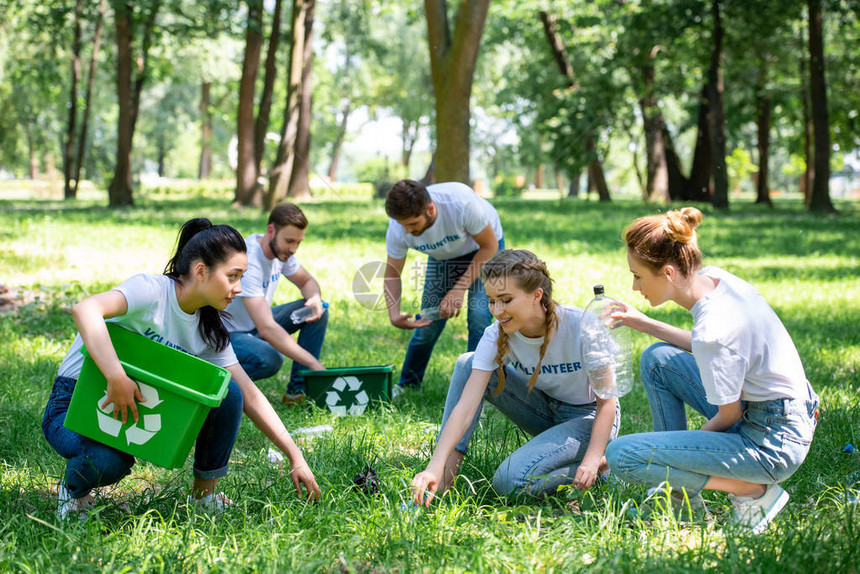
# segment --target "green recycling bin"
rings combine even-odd
[[[363,414],[367,408],[371,408],[380,402],[389,402],[391,398],[391,384],[394,365],[384,365],[380,366],[346,367],[326,369],[320,371],[304,370],[299,373],[304,377],[308,396],[320,407],[340,416],[351,415],[355,416]]]
[[[114,323],[106,323],[114,347],[126,374],[137,384],[146,401],[138,403],[139,420],[136,424],[130,413],[126,425],[112,416],[113,406],[104,411],[100,406],[107,394],[107,381],[84,347],[81,351],[85,358],[69,407],[64,424],[66,428],[136,457],[166,468],[178,468],[183,465],[210,409],[219,406],[228,389],[232,374],[225,369],[127,330]]]

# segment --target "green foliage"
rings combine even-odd
[[[729,174],[730,186],[735,190],[739,190],[752,191],[753,187],[750,177],[753,173],[758,173],[758,166],[753,162],[750,154],[747,150],[740,148],[736,148],[732,152],[726,159],[726,163]]]
[[[374,190],[374,197],[384,197],[390,187],[399,180],[405,178],[407,174],[406,169],[403,165],[392,161],[385,157],[378,157],[367,160],[355,166],[355,176],[358,182],[367,183],[372,183]]]
[[[515,198],[521,196],[525,189],[524,178],[512,175],[500,174],[493,179],[492,191],[495,197],[510,197]]]
[[[840,452],[846,443],[860,443],[860,260],[859,211],[856,203],[839,203],[840,217],[809,215],[799,202],[777,199],[774,210],[747,204],[721,214],[708,209],[698,232],[707,263],[721,266],[752,282],[772,305],[794,338],[811,384],[822,397],[821,421],[807,461],[785,485],[793,498],[769,530],[758,538],[725,528],[728,500],[722,495],[706,494],[716,514],[715,525],[680,523],[668,516],[636,513],[645,489],[608,483],[585,493],[565,489],[543,500],[498,498],[489,486],[495,467],[527,437],[492,408],[482,420],[455,489],[427,511],[406,508],[409,480],[429,461],[453,363],[465,347],[465,317],[452,320],[436,347],[422,391],[358,418],[336,419],[320,409],[286,408],[279,403],[288,371],[259,383],[290,430],[325,423],[335,427],[332,433],[300,444],[325,494],[317,505],[298,500],[284,471],[266,461],[268,442],[245,418],[232,456],[230,472],[218,485],[237,502],[223,517],[195,515],[185,502],[192,464],[170,472],[139,461],[117,487],[106,492],[87,522],[59,523],[54,517],[56,485],[65,463],[45,442],[38,425],[57,369],[76,331],[68,307],[88,294],[109,289],[136,272],[159,273],[169,256],[182,221],[203,214],[249,234],[263,229],[266,215],[257,209],[233,210],[229,186],[198,188],[190,183],[185,189],[146,188],[136,209],[108,210],[98,195],[70,204],[22,195],[0,200],[0,276],[5,284],[39,296],[0,320],[0,557],[0,571],[413,572],[571,572],[585,570],[620,572],[850,572],[860,561],[860,510],[851,500],[860,495],[860,457]],[[689,328],[690,314],[673,304],[652,309],[632,290],[619,231],[633,218],[657,210],[638,201],[595,202],[496,198],[509,246],[531,249],[547,261],[555,282],[555,298],[566,304],[585,305],[595,282],[656,318]],[[380,201],[329,199],[302,204],[312,224],[297,256],[320,282],[332,314],[322,358],[330,365],[402,364],[410,334],[392,329],[384,313],[374,313],[357,304],[350,289],[354,273],[365,262],[383,259],[387,220]],[[644,391],[639,383],[622,401],[622,434],[651,430],[651,417]],[[381,475],[382,495],[370,496],[352,490],[351,479],[369,462]],[[421,257],[407,260],[404,301],[407,306],[417,299]],[[276,304],[292,300],[299,294],[286,285],[277,292]],[[636,356],[654,340],[638,333],[633,337]]]

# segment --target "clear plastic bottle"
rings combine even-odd
[[[580,325],[581,348],[584,367],[593,390],[598,397],[605,399],[623,396],[631,390],[633,385],[632,350],[630,329],[625,326],[610,328],[608,315],[615,300],[605,296],[603,285],[594,285],[594,298],[585,308]]]
[[[314,308],[311,306],[307,306],[305,307],[301,307],[293,311],[290,316],[290,319],[293,324],[300,324],[306,321],[309,317],[313,316],[314,312]],[[322,304],[323,309],[327,309],[329,306],[328,302],[323,301]]]
[[[435,321],[440,319],[440,312],[439,307],[432,307],[430,308],[422,309],[421,312],[415,315],[416,320],[420,320]]]

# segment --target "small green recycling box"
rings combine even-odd
[[[308,395],[318,406],[339,416],[363,414],[367,408],[377,403],[391,401],[391,384],[394,365],[334,368],[319,371],[304,370],[300,373],[304,378]]]
[[[84,347],[81,351],[85,358],[69,407],[64,424],[66,428],[124,452],[166,468],[178,468],[183,465],[211,408],[218,406],[226,394],[232,373],[225,369],[127,330],[113,323],[106,323],[115,350],[127,375],[137,384],[146,401],[137,403],[139,419],[136,424],[129,411],[126,424],[112,416],[113,404],[102,410],[101,404],[107,395],[107,381]]]

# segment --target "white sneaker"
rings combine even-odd
[[[58,519],[63,520],[70,519],[73,515],[77,516],[79,520],[86,520],[88,511],[94,506],[93,498],[89,495],[79,498],[73,498],[71,494],[63,484],[60,484],[58,488],[58,498],[57,515]]]
[[[733,505],[733,524],[748,528],[755,534],[761,534],[773,519],[782,509],[789,500],[789,494],[777,484],[772,484],[767,486],[765,493],[760,498],[744,497],[729,495]]]
[[[198,511],[210,514],[221,514],[233,505],[233,501],[223,492],[209,494],[198,499],[196,499],[189,495],[188,500],[189,504],[193,506]]]
[[[406,393],[406,388],[398,384],[397,384],[392,387],[391,392],[391,400],[393,401],[397,399],[401,396]]]

